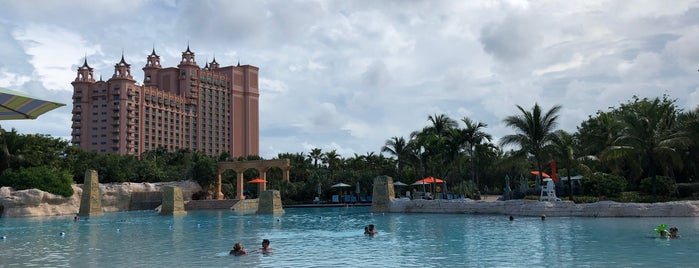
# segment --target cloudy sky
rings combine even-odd
[[[344,157],[380,151],[386,140],[394,136],[405,136],[428,125],[428,115],[445,114],[456,120],[466,117],[488,124],[487,131],[497,138],[513,132],[501,122],[506,116],[517,114],[516,104],[529,110],[537,102],[545,109],[562,104],[559,128],[571,131],[590,115],[627,101],[634,95],[653,98],[667,94],[683,109],[694,109],[699,102],[699,1],[672,0],[670,5],[663,1],[359,1],[158,1],[132,0],[110,1],[79,0],[67,1],[9,0],[0,8],[0,86],[68,104],[33,121],[2,121],[3,129],[15,128],[22,133],[40,133],[70,139],[72,81],[85,56],[97,75],[110,78],[123,51],[126,61],[132,65],[136,80],[143,81],[141,68],[152,48],[160,55],[162,66],[176,66],[188,43],[201,65],[215,56],[220,65],[248,64],[260,67],[260,149],[262,157],[271,158],[282,152],[305,153],[316,147],[327,151],[335,149]]]

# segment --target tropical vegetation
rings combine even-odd
[[[378,151],[343,156],[336,150],[312,149],[308,152],[282,153],[274,157],[290,159],[292,167],[289,181],[283,181],[281,170],[274,168],[267,172],[268,188],[280,190],[285,203],[310,202],[316,196],[325,201],[335,194],[370,195],[373,178],[379,175],[387,175],[408,184],[429,176],[440,178],[445,182],[425,186],[428,191],[461,194],[474,198],[486,193],[509,193],[510,198],[538,194],[532,189],[537,186],[532,173],[555,173],[560,178],[558,187],[559,195],[576,201],[610,199],[622,201],[652,201],[685,198],[697,198],[699,171],[699,107],[689,111],[678,109],[676,101],[665,96],[654,98],[634,97],[630,101],[590,116],[572,133],[559,129],[561,106],[555,105],[547,109],[536,104],[530,109],[518,106],[518,113],[504,118],[502,122],[513,130],[495,144],[486,124],[467,117],[456,120],[444,114],[428,115],[425,126],[404,136],[389,137]],[[20,189],[37,188],[66,196],[72,195],[71,183],[82,183],[85,171],[90,168],[98,171],[100,182],[158,182],[190,179],[200,183],[206,189],[195,198],[211,198],[216,184],[218,161],[246,161],[263,159],[258,156],[233,158],[227,153],[212,158],[191,150],[168,151],[162,148],[144,153],[139,157],[84,152],[63,140],[45,135],[24,135],[0,129],[0,185]],[[224,195],[233,199],[236,180],[235,171],[227,171],[222,176]],[[256,170],[247,170],[244,175],[246,181],[259,176]],[[343,188],[330,188],[339,181],[352,186]],[[254,196],[256,188],[247,184],[245,188]],[[573,184],[576,174],[584,177],[579,184]],[[396,188],[402,191],[414,188]]]

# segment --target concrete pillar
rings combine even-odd
[[[184,207],[184,202],[182,193],[182,189],[179,187],[169,186],[163,187],[163,198],[161,208],[160,215],[177,215],[186,214]]]
[[[224,171],[218,170],[218,175],[217,173],[218,180],[217,191],[216,195],[216,199],[221,200],[225,199],[224,198],[224,194],[222,192],[222,172]]]
[[[372,212],[389,212],[391,200],[395,197],[393,182],[393,178],[383,175],[385,176],[379,176],[374,178],[373,186],[372,201]]]
[[[280,192],[277,190],[268,190],[270,191],[265,191],[260,194],[259,202],[258,207],[257,214],[279,214],[284,212],[282,205]]]
[[[290,181],[290,168],[288,167],[279,167],[282,169],[282,173],[283,179],[284,180],[288,182]]]
[[[81,198],[80,207],[78,215],[82,217],[87,217],[91,216],[102,215],[103,213],[101,205],[101,195],[99,189],[98,175],[97,171],[93,170],[87,170],[85,174],[82,194]]]
[[[244,170],[236,170],[237,176],[237,182],[236,189],[237,187],[236,195],[236,199],[242,200],[245,199],[244,194],[243,196],[244,188]]]

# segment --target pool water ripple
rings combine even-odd
[[[0,242],[0,267],[317,267],[528,267],[535,266],[558,267],[663,267],[669,264],[678,267],[694,267],[699,257],[695,250],[699,245],[699,220],[693,218],[548,218],[544,221],[536,217],[519,217],[510,222],[505,215],[422,214],[393,214],[371,213],[368,207],[344,208],[301,208],[287,209],[284,215],[238,215],[230,211],[193,211],[184,216],[159,216],[153,211],[119,212],[76,222],[69,217],[29,218],[0,218],[0,236],[8,237]],[[671,240],[656,238],[653,228],[661,223],[679,227],[682,238]],[[229,256],[228,252],[236,241],[241,241],[251,254],[239,257]],[[255,252],[264,238],[271,239],[272,254],[264,255]],[[373,237],[363,235],[363,227],[374,223],[380,233]]]

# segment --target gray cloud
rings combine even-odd
[[[489,124],[488,131],[497,138],[512,132],[500,122],[506,116],[517,113],[515,104],[527,108],[538,102],[545,108],[563,104],[560,127],[570,131],[589,115],[628,100],[633,95],[652,97],[667,93],[686,108],[699,105],[699,64],[698,1],[677,1],[673,5],[617,1],[611,2],[570,1],[559,2],[411,1],[202,1],[80,1],[68,6],[62,3],[10,0],[0,10],[0,80],[0,85],[66,103],[70,102],[70,83],[85,54],[98,76],[110,77],[123,51],[137,78],[142,79],[141,66],[154,45],[165,66],[175,66],[189,41],[200,65],[214,57],[223,65],[240,63],[259,66],[261,76],[260,119],[262,156],[271,157],[281,152],[308,152],[311,148],[336,149],[344,156],[379,151],[384,142],[392,136],[404,136],[427,125],[427,116],[443,113],[457,120],[465,116]],[[69,137],[71,109],[64,107],[32,121],[3,121],[3,128],[15,127],[25,133],[46,133],[59,137]]]

